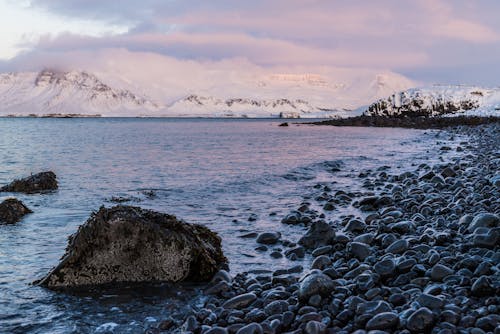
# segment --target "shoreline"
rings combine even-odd
[[[457,134],[467,136],[471,142],[458,142],[454,150],[464,152],[452,162],[430,166],[423,163],[413,171],[397,175],[383,169],[358,171],[367,191],[361,196],[352,196],[347,189],[318,189],[318,195],[314,200],[326,210],[329,202],[333,207],[349,202],[367,215],[364,219],[354,216],[328,221],[322,220],[320,212],[314,212],[307,206],[296,211],[314,217],[307,226],[309,230],[298,245],[285,251],[296,256],[309,251],[315,259],[304,272],[298,266],[261,275],[238,274],[233,278],[224,273],[217,275],[205,292],[207,299],[203,306],[180,322],[170,318],[160,322],[157,332],[192,333],[366,333],[372,329],[386,332],[417,333],[443,330],[447,333],[475,329],[477,333],[492,331],[498,326],[500,275],[498,268],[499,215],[500,163],[500,126],[497,117],[483,125],[475,123],[474,132],[469,125],[449,128],[438,133],[454,138]],[[436,155],[446,154],[452,147],[435,147]]]
[[[372,127],[394,127],[420,129],[443,129],[448,127],[461,126],[476,126],[485,124],[500,123],[500,117],[494,116],[466,116],[436,117],[396,117],[374,116],[367,116],[363,115],[359,116],[341,119],[335,119],[317,122],[302,123],[304,124],[338,126]]]

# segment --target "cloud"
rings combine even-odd
[[[463,0],[424,0],[408,1],[390,0],[370,1],[354,0],[350,1],[336,0],[264,0],[244,1],[216,0],[210,2],[198,0],[143,0],[140,4],[131,0],[117,1],[79,0],[31,0],[31,5],[65,17],[96,20],[129,27],[127,32],[111,36],[93,37],[69,33],[44,35],[38,41],[22,45],[22,49],[30,49],[32,53],[25,53],[22,57],[38,54],[52,55],[65,54],[74,50],[90,52],[111,48],[124,49],[134,52],[155,53],[159,55],[181,59],[202,60],[246,59],[252,63],[267,66],[285,65],[290,66],[311,66],[315,65],[388,68],[410,72],[428,68],[447,67],[451,61],[455,68],[461,64],[481,63],[481,58],[473,59],[469,56],[471,48],[478,49],[482,53],[500,57],[497,45],[500,38],[500,23],[494,14],[500,12],[500,3],[490,0],[484,0],[480,3]]]

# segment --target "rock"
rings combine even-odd
[[[247,325],[240,328],[236,333],[237,334],[263,334],[263,330],[261,325],[257,323],[251,323]]]
[[[244,308],[248,306],[254,302],[257,298],[257,296],[253,293],[246,293],[234,297],[226,301],[222,306],[227,309],[239,309]]]
[[[308,334],[324,334],[326,330],[326,325],[321,322],[312,320],[308,322],[307,323],[305,327],[305,333]]]
[[[475,233],[472,239],[472,242],[473,246],[477,247],[486,248],[493,248],[499,244],[500,240],[500,230],[498,229],[490,229],[485,233]]]
[[[130,206],[117,206],[108,209],[103,207],[88,219],[69,240],[66,252],[61,261],[47,276],[37,283],[51,289],[80,288],[99,285],[134,282],[150,282],[209,281],[227,261],[222,252],[220,238],[206,227],[195,224],[188,224],[178,220],[175,216]]]
[[[435,281],[441,281],[447,276],[454,274],[454,271],[450,268],[446,266],[440,264],[436,264],[432,267],[431,272],[431,279]]]
[[[14,198],[9,198],[0,203],[0,224],[12,224],[20,221],[22,217],[29,213],[33,212],[20,201]]]
[[[284,122],[278,125],[281,127],[287,127],[290,125],[286,122]]]
[[[386,248],[386,252],[388,253],[399,254],[404,252],[408,249],[409,245],[407,240],[405,239],[400,239],[395,241]]]
[[[434,322],[434,317],[432,312],[428,308],[422,307],[411,314],[407,321],[406,327],[413,333],[423,333],[428,331],[433,326]]]
[[[476,215],[470,224],[468,228],[469,233],[470,232],[474,232],[475,229],[479,227],[484,227],[491,228],[498,227],[500,222],[500,218],[497,215],[489,213],[481,213],[477,215]]]
[[[390,312],[384,312],[376,315],[372,318],[370,319],[366,325],[366,330],[382,330],[391,329],[397,326],[399,322],[399,319],[397,314]]]
[[[307,233],[303,237],[299,239],[298,243],[303,246],[307,249],[313,249],[330,244],[332,240],[335,236],[335,230],[329,224],[325,222],[320,220],[313,223]]]
[[[56,175],[52,171],[48,171],[32,175],[28,177],[22,179],[16,180],[9,184],[0,188],[0,192],[18,192],[31,194],[32,193],[39,193],[58,189],[58,184],[56,179]]]
[[[335,289],[336,283],[328,276],[322,273],[312,273],[303,279],[300,285],[299,290],[299,299],[303,301],[307,301],[310,297],[314,295],[327,296]]]
[[[489,278],[486,276],[482,276],[476,280],[473,284],[471,288],[471,293],[473,296],[482,297],[494,294],[495,290],[492,285]]]
[[[395,261],[391,258],[386,258],[376,263],[374,266],[375,271],[382,277],[385,278],[391,277],[395,274],[396,268]]]
[[[264,232],[259,235],[256,240],[257,243],[266,244],[276,244],[279,240],[281,238],[281,234],[278,232]]]
[[[362,261],[367,257],[370,255],[371,251],[369,246],[363,243],[357,242],[351,242],[349,245],[349,252]]]
[[[226,334],[228,333],[227,329],[226,329],[222,327],[214,327],[205,332],[205,334]]]
[[[418,302],[422,307],[426,307],[430,309],[439,309],[443,307],[445,302],[441,299],[432,295],[431,295],[424,293],[419,296],[417,300]]]

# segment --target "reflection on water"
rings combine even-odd
[[[17,196],[35,211],[17,225],[0,226],[0,332],[23,333],[75,333],[116,331],[133,333],[140,332],[183,305],[199,302],[201,298],[197,288],[161,286],[148,290],[132,290],[86,296],[54,293],[29,284],[53,267],[63,253],[67,238],[94,211],[102,205],[113,205],[108,201],[113,195],[135,199],[129,203],[174,214],[187,221],[201,223],[220,233],[233,273],[251,269],[276,269],[290,266],[286,259],[272,259],[268,254],[255,251],[255,241],[236,237],[246,231],[280,230],[286,238],[296,241],[303,232],[301,227],[283,226],[280,221],[284,214],[296,208],[312,184],[321,181],[335,181],[337,187],[359,187],[355,177],[361,168],[381,165],[406,166],[426,151],[422,131],[395,129],[341,128],[301,126],[279,127],[277,121],[265,120],[123,119],[0,119],[0,184],[5,184],[14,178],[49,169],[57,173],[61,189],[53,194]],[[332,162],[343,161],[339,172],[332,172]],[[249,214],[257,214],[256,222],[248,222]]]

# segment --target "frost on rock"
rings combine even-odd
[[[130,206],[117,206],[108,209],[103,207],[88,219],[69,240],[66,252],[59,264],[44,278],[37,283],[51,289],[67,289],[106,285],[113,283],[173,282],[188,281],[208,281],[227,261],[222,252],[220,236],[203,226],[181,222],[174,216]]]

